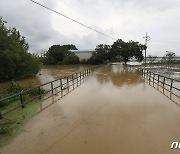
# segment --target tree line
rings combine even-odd
[[[40,68],[40,62],[47,65],[75,64],[83,63],[90,64],[99,64],[104,63],[108,61],[122,61],[126,64],[130,58],[134,58],[142,62],[143,56],[142,52],[145,46],[137,42],[131,41],[125,42],[121,39],[117,40],[111,45],[105,45],[101,44],[96,47],[92,55],[89,59],[80,62],[78,57],[70,50],[77,50],[76,46],[72,44],[64,45],[52,45],[46,53],[44,58],[38,59],[32,54],[28,52],[29,46],[25,39],[16,28],[7,27],[5,26],[6,22],[0,16],[0,82],[15,79],[22,79],[27,77],[32,76],[37,74]]]
[[[22,79],[27,77],[32,76],[37,74],[40,68],[40,62],[46,65],[76,64],[82,63],[87,64],[100,64],[110,62],[122,61],[125,65],[130,59],[136,60],[140,62],[144,59],[143,52],[146,48],[146,46],[141,44],[141,43],[130,40],[131,41],[126,42],[121,39],[119,39],[111,45],[101,44],[97,45],[94,52],[93,52],[91,57],[87,60],[79,61],[79,58],[70,50],[77,50],[76,46],[72,44],[64,45],[52,45],[48,50],[43,58],[37,58],[35,55],[28,52],[29,46],[25,39],[16,28],[8,28],[5,26],[6,22],[0,17],[0,82],[15,79]],[[176,55],[172,52],[167,52],[164,59],[168,59],[168,61],[172,61],[172,59]],[[155,57],[149,56],[150,60],[153,61],[155,60]]]
[[[95,51],[96,52],[93,52],[91,57],[87,60],[84,60],[80,62],[78,57],[72,52],[69,50],[77,50],[76,46],[74,45],[62,45],[64,46],[58,45],[54,45],[49,48],[45,55],[45,59],[44,57],[42,61],[44,64],[54,65],[61,64],[76,64],[80,63],[93,64],[100,64],[105,63],[109,61],[122,61],[126,64],[127,63],[129,59],[133,58],[139,60],[137,61],[142,61],[144,57],[143,56],[143,51],[145,48],[146,47],[138,42],[130,41],[126,42],[121,39],[120,39],[116,41],[111,45],[101,44],[96,46]]]

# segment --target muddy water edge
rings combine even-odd
[[[179,153],[179,149],[171,149],[170,146],[173,141],[180,141],[180,107],[154,88],[146,83],[144,79],[135,70],[124,67],[121,65],[108,65],[96,70],[89,78],[87,81],[66,96],[61,99],[60,100],[58,95],[52,99],[57,101],[48,108],[34,117],[24,128],[25,131],[18,136],[13,142],[5,147],[0,149],[1,154],[7,154],[11,153],[16,154],[41,154],[39,153],[48,154],[116,154],[164,154]]]
[[[23,87],[28,87],[30,85],[38,86],[40,85],[54,80],[71,74],[77,72],[78,72],[85,69],[93,67],[90,65],[59,65],[53,66],[49,65],[45,65],[44,67],[43,65],[39,73],[34,77],[32,77],[20,80],[15,81],[21,85]],[[0,83],[0,88],[6,88],[8,86],[9,82],[2,82],[4,83]]]

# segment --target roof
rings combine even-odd
[[[95,50],[93,49],[82,49],[80,50],[70,50],[68,51],[75,52],[95,52]]]

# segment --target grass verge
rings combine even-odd
[[[0,147],[2,147],[10,143],[16,136],[18,134],[22,131],[23,126],[36,114],[38,107],[41,102],[41,100],[36,100],[26,105],[26,107],[22,109],[23,108],[20,108],[8,114],[1,120],[0,121]]]

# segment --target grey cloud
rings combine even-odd
[[[0,7],[0,13],[3,18],[7,21],[9,26],[16,27],[19,31],[20,29],[21,34],[26,37],[26,39],[30,46],[30,50],[37,51],[45,48],[51,41],[53,37],[54,36],[58,36],[56,35],[63,37],[62,35],[53,30],[51,23],[51,12],[44,9],[40,7],[35,5],[31,2],[30,1],[18,0],[14,3],[13,4],[11,0],[9,1],[4,1],[2,6],[1,4]],[[53,8],[56,3],[55,1],[41,0],[40,2],[48,6]]]
[[[164,51],[168,50],[172,50],[179,54],[180,54],[179,49],[180,34],[179,30],[180,22],[179,23],[180,13],[179,9],[180,5],[180,0],[112,0],[114,1],[106,0],[68,0],[70,1],[84,11],[87,11],[91,16],[93,18],[101,22],[109,25],[109,27],[103,28],[99,28],[96,26],[89,25],[102,32],[116,38],[121,38],[127,41],[131,39],[139,41],[143,43],[144,41],[142,38],[146,31],[150,34],[152,42],[150,40],[149,45],[148,52],[159,51],[156,53],[162,55]],[[78,30],[74,33],[67,35],[65,33],[57,32],[53,27],[51,22],[52,20],[52,12],[49,11],[38,6],[27,0],[0,0],[0,15],[8,22],[8,26],[16,27],[26,39],[30,46],[30,50],[34,52],[41,52],[41,50],[48,50],[49,47],[54,44],[67,44],[69,43],[74,44],[80,49],[95,48],[97,44],[101,44],[104,43],[108,44],[112,44],[113,40],[105,37],[90,30],[84,31],[79,36]],[[57,0],[35,0],[51,8],[55,8],[57,4]],[[176,40],[176,43],[165,43],[170,41],[175,42],[172,40]],[[116,23],[116,20],[121,21]],[[67,27],[68,30],[72,27]]]

